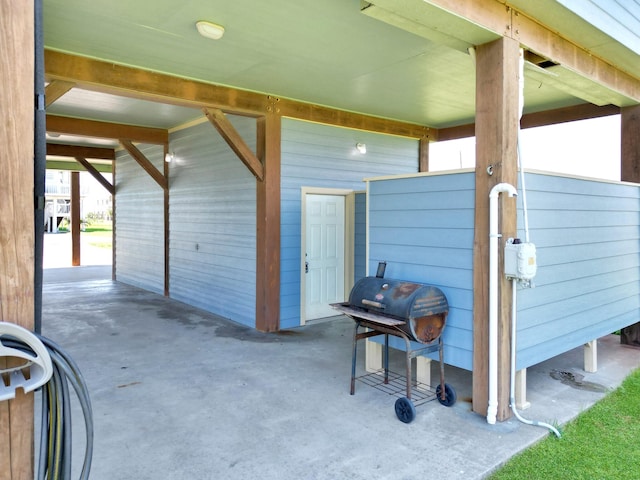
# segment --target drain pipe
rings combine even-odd
[[[502,235],[498,234],[498,199],[500,193],[507,193],[509,197],[517,196],[517,189],[508,183],[499,183],[492,188],[489,195],[490,204],[489,209],[490,222],[489,231],[489,392],[487,418],[488,424],[495,424],[496,420],[498,403],[498,370],[497,366],[498,362],[498,238]]]

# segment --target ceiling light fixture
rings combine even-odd
[[[172,162],[173,161],[175,157],[173,152],[167,152],[165,155],[165,162],[168,163]]]
[[[211,22],[205,21],[197,21],[196,25],[198,32],[204,37],[216,40],[220,39],[223,35],[225,31],[224,27],[220,25]]]
[[[366,154],[367,150],[366,148],[366,144],[362,143],[357,143],[356,145],[356,149],[362,154]]]

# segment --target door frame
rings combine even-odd
[[[355,214],[355,191],[350,189],[329,188],[317,187],[301,187],[301,241],[300,264],[300,326],[305,325],[307,321],[306,316],[306,277],[305,273],[306,229],[306,217],[307,195],[322,195],[343,196],[345,205],[344,218],[345,223],[344,228],[344,296],[347,297],[353,285],[354,268]]]

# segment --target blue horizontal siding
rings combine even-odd
[[[300,320],[301,193],[302,187],[312,187],[331,188],[361,191],[365,189],[364,178],[381,175],[415,173],[418,167],[418,144],[416,140],[324,125],[284,118],[282,122],[281,155],[281,293],[280,324],[283,329],[301,325]],[[361,242],[354,261],[362,263],[364,245],[361,231],[357,241]],[[366,155],[358,154],[355,148],[356,143],[364,143],[368,146]]]
[[[537,246],[538,273],[535,279],[535,289],[518,289],[518,369],[525,368],[640,320],[640,196],[638,186],[549,175],[528,173],[526,177],[530,238]],[[445,361],[462,368],[472,369],[473,329],[473,271],[474,173],[420,176],[372,181],[369,190],[369,214],[370,270],[380,261],[387,261],[387,277],[428,283],[440,287],[449,300],[450,312],[443,338],[445,342]],[[518,235],[525,237],[521,195],[518,200]]]
[[[530,240],[537,245],[538,272],[534,280],[536,288],[518,290],[518,347],[517,368],[521,369],[540,362],[640,320],[640,196],[638,186],[532,173],[526,175],[528,213],[530,226]]]
[[[116,280],[160,294],[164,293],[164,190],[140,166],[125,150],[117,153],[115,186],[117,194],[115,205],[115,220]],[[141,144],[136,146],[158,170],[162,171],[164,163],[164,150],[162,146]]]
[[[445,363],[469,370],[473,367],[473,257],[475,177],[473,172],[455,174],[425,175],[403,178],[394,178],[371,181],[369,187],[369,267],[372,272],[379,261],[387,261],[386,277],[424,283],[439,287],[447,298],[450,309],[443,335]],[[395,339],[390,345],[404,350],[404,342]],[[413,343],[411,348],[418,348],[421,344]],[[437,359],[437,352],[428,356]]]
[[[170,297],[251,327],[255,327],[256,253],[256,192],[255,179],[208,121],[170,134],[170,147],[177,159],[170,165]],[[229,115],[229,119],[250,148],[255,148],[256,126],[254,119]]]

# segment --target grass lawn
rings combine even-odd
[[[95,222],[86,226],[85,230],[80,233],[83,239],[88,239],[90,245],[101,248],[112,248],[112,226],[111,222]]]
[[[561,439],[551,435],[510,460],[505,466],[488,478],[491,480],[520,479],[561,479],[565,480],[584,479],[594,480],[605,479],[640,479],[640,368],[629,376],[620,387],[563,427]]]

